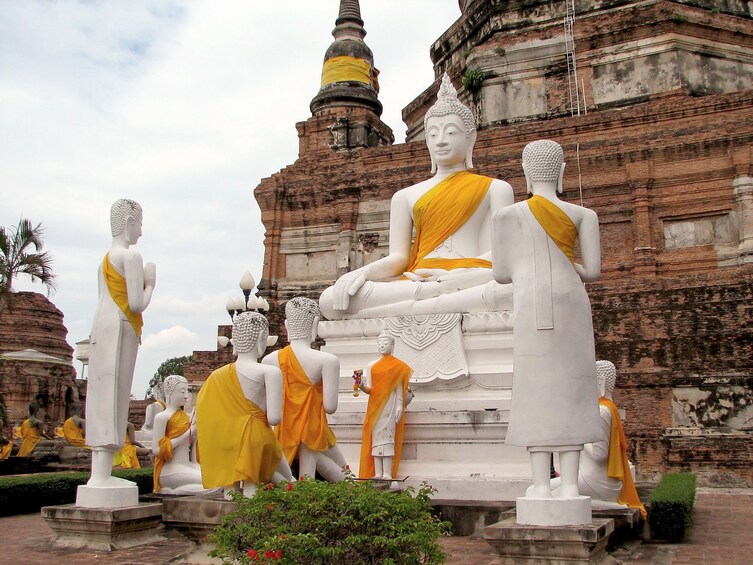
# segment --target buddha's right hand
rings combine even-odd
[[[366,281],[365,275],[358,271],[352,271],[341,276],[335,283],[333,290],[333,309],[343,311],[347,310],[349,305],[350,297],[356,294]]]

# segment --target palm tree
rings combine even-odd
[[[10,308],[9,300],[13,281],[18,275],[23,274],[30,276],[32,281],[40,282],[46,286],[48,295],[56,288],[55,281],[55,276],[52,272],[52,257],[46,252],[42,252],[44,230],[40,223],[34,228],[28,219],[21,218],[16,228],[7,228],[0,226],[0,311],[5,304]]]

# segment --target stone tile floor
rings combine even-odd
[[[705,489],[699,489],[693,525],[686,540],[680,544],[645,544],[638,540],[632,540],[613,551],[612,555],[626,565],[753,565],[753,489]],[[202,564],[212,563],[202,551],[177,533],[167,532],[165,541],[120,551],[106,552],[57,548],[50,542],[51,532],[39,513],[0,518],[0,564],[17,565],[83,565],[96,563],[105,565]],[[465,537],[448,537],[440,541],[449,555],[446,564],[451,565],[499,565],[500,561],[493,550],[484,540]]]

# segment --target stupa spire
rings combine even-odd
[[[341,0],[338,14],[332,34],[335,39],[325,53],[320,91],[311,103],[312,114],[316,115],[325,109],[342,106],[358,106],[370,109],[378,116],[382,114],[382,106],[378,99],[378,71],[374,66],[373,53],[363,40],[366,34],[361,16],[359,0]]]

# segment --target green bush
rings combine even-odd
[[[401,492],[379,491],[371,483],[349,480],[332,483],[307,479],[294,483],[261,487],[251,499],[236,495],[237,509],[225,517],[210,539],[218,546],[209,554],[232,564],[271,563],[303,565],[308,564],[428,564],[443,563],[445,555],[437,541],[440,536],[449,532],[450,524],[434,517],[429,500],[434,490],[425,484],[416,492],[410,488]]]
[[[655,490],[650,497],[649,504],[648,518],[652,539],[665,540],[673,542],[679,542],[684,538],[686,529],[691,523],[696,491],[696,475],[692,473],[672,473],[664,476]]]
[[[462,84],[469,92],[474,93],[481,89],[482,84],[486,77],[485,72],[479,69],[467,68],[462,77]]]
[[[77,486],[86,483],[90,476],[89,472],[61,472],[59,473],[43,473],[22,476],[0,477],[0,516],[37,512],[44,506],[67,504],[75,502]],[[112,475],[135,482],[138,486],[140,494],[152,493],[153,488],[152,477],[153,469],[114,470]]]

